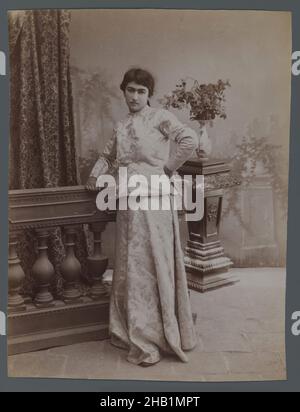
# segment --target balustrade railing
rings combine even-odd
[[[58,317],[62,307],[72,307],[73,312],[80,308],[82,315],[87,307],[94,308],[94,320],[97,315],[95,309],[99,301],[108,321],[108,307],[109,297],[102,282],[102,277],[108,265],[108,258],[101,253],[101,237],[107,223],[115,220],[115,212],[107,211],[99,211],[96,206],[96,193],[87,191],[83,186],[44,189],[14,190],[9,192],[9,268],[8,281],[9,291],[8,300],[9,328],[8,332],[9,338],[22,341],[22,337],[28,340],[27,334],[38,334],[40,330],[51,334],[57,332],[55,322],[48,325],[36,323],[33,330],[20,327],[20,320],[28,315],[33,317],[39,313],[47,324],[47,311]],[[29,301],[23,293],[23,287],[25,280],[25,274],[17,253],[20,234],[29,230],[34,233],[36,244],[36,259],[30,271],[30,281],[34,283],[32,289],[34,294]],[[51,284],[55,276],[55,269],[50,257],[48,240],[51,231],[58,227],[61,227],[64,237],[65,256],[60,266],[60,272],[63,282],[63,289],[59,299],[52,294]],[[75,252],[78,231],[82,230],[85,223],[93,235],[93,253],[87,257],[87,268],[90,286],[87,295],[83,297],[79,285],[82,280],[81,265]],[[88,318],[88,311],[81,319],[81,328],[91,324],[92,320]],[[26,348],[11,349],[13,353],[30,350],[37,345],[30,345]],[[68,324],[66,315],[60,326],[71,328],[72,324]],[[47,343],[39,343],[37,347],[45,347]],[[59,344],[64,344],[63,339],[59,339]]]

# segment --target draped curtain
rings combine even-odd
[[[69,44],[70,12],[65,10],[31,10],[18,12],[9,12],[10,83],[10,151],[9,185],[10,189],[18,189],[39,188],[77,185],[79,181],[76,158],[71,82],[69,66],[70,49]],[[36,258],[31,244],[35,242],[33,234],[27,233],[22,235],[19,244],[19,254],[23,268],[26,274],[25,290],[29,293],[33,283],[30,278],[30,270]],[[49,245],[50,259],[56,270],[56,277],[53,287],[55,291],[60,290],[62,285],[59,267],[65,253],[60,229],[51,232]],[[81,233],[77,248],[77,255],[84,265],[86,250],[85,236]]]
[[[74,128],[70,74],[69,69],[69,37],[70,15],[69,11],[45,10],[39,11],[27,11],[23,14],[11,15],[10,26],[11,107],[10,182],[10,189],[20,189],[74,185],[78,184],[76,166]]]

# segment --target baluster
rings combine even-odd
[[[20,260],[17,254],[17,247],[18,243],[17,238],[17,233],[10,235],[9,242],[8,272],[9,295],[8,296],[8,309],[13,312],[18,311],[26,310],[26,308],[23,297],[19,294],[22,287],[23,282],[25,278],[25,274],[20,264]]]
[[[46,229],[37,229],[36,231],[38,242],[38,251],[39,255],[32,268],[32,274],[36,284],[37,288],[37,292],[34,298],[34,302],[37,307],[44,307],[53,306],[53,301],[54,299],[49,289],[51,281],[54,277],[55,272],[53,266],[48,258],[48,245],[49,231]]]
[[[65,240],[66,256],[61,266],[61,273],[64,280],[64,285],[63,300],[67,303],[72,303],[80,300],[81,294],[78,286],[81,273],[81,265],[75,255],[74,250],[75,243],[76,231],[74,227],[66,227],[64,231],[65,231]]]
[[[99,222],[95,223],[92,223],[88,226],[93,233],[94,237],[94,247],[93,256],[87,257],[88,263],[88,268],[89,274],[92,284],[90,295],[92,299],[98,299],[106,295],[107,295],[106,290],[102,282],[102,277],[107,267],[108,263],[108,258],[101,253],[101,234],[105,228],[107,222]]]

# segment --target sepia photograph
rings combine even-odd
[[[10,127],[9,146],[9,230],[7,334],[8,377],[15,377],[196,382],[286,381],[285,314],[292,36],[291,13],[277,11],[134,9],[36,9],[9,11],[7,15],[9,35]]]

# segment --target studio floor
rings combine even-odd
[[[191,290],[192,311],[197,313],[196,327],[199,338],[198,346],[192,351],[188,352],[189,362],[183,363],[175,357],[163,358],[159,363],[149,367],[137,366],[126,361],[126,352],[111,345],[109,340],[88,342],[23,354],[8,356],[8,376],[13,377],[44,377],[98,379],[187,381],[201,382],[282,380],[286,380],[285,361],[285,268],[262,268],[240,269],[231,269],[240,282],[201,294]]]

